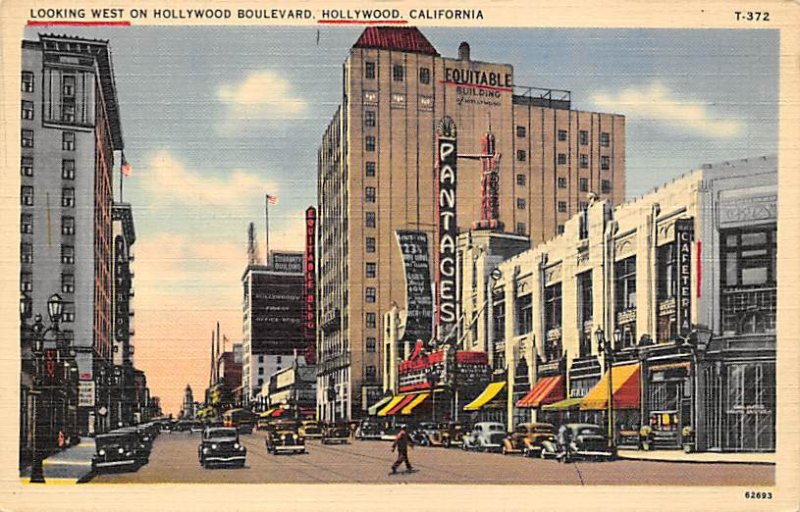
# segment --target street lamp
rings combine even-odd
[[[435,386],[439,379],[439,372],[432,367],[428,369],[426,374],[426,378],[429,388],[431,396],[432,402],[432,410],[431,421],[435,423]]]
[[[332,423],[336,423],[336,391],[332,375],[329,381],[327,390],[327,399],[331,406],[331,419]]]
[[[595,332],[595,336],[597,343],[598,352],[603,354],[609,380],[608,385],[607,412],[608,447],[613,450],[615,443],[614,435],[613,400],[613,348],[609,342],[605,339],[605,335],[603,329],[598,327]],[[614,345],[619,346],[623,334],[617,328],[614,332]]]

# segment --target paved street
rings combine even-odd
[[[163,482],[186,483],[394,483],[482,484],[651,485],[742,485],[758,486],[772,485],[774,480],[774,466],[735,464],[680,464],[660,462],[621,460],[613,462],[579,462],[570,464],[489,453],[468,453],[458,449],[416,447],[409,455],[417,473],[388,476],[389,467],[394,458],[387,441],[359,441],[346,445],[322,445],[317,441],[309,442],[307,455],[273,455],[266,453],[263,432],[241,437],[248,450],[246,467],[241,469],[204,469],[198,464],[197,451],[200,434],[164,433],[156,439],[149,464],[135,473],[107,474],[96,476],[91,483],[146,483]]]

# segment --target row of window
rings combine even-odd
[[[600,147],[610,147],[610,132],[601,132],[600,137]],[[586,130],[579,130],[579,145],[589,145],[589,132]],[[527,130],[525,126],[518,125],[516,128],[516,133],[517,137],[522,138],[526,137],[527,133]],[[568,131],[560,129],[557,132],[557,137],[558,141],[566,141],[568,137]]]
[[[33,263],[34,261],[33,244],[29,242],[22,242],[20,247],[21,261],[23,263]],[[61,245],[61,264],[75,264],[75,248],[71,245]]]
[[[75,191],[74,187],[62,187],[61,206],[64,207],[75,207]],[[20,196],[22,206],[34,206],[34,187],[32,186],[22,185]]]
[[[75,160],[69,159],[62,159],[62,179],[73,180],[75,179]],[[30,156],[22,156],[21,161],[20,172],[22,176],[27,176],[29,177],[34,176],[34,159]]]
[[[20,224],[22,234],[34,234],[33,218],[33,214],[22,212]],[[75,218],[71,216],[62,216],[61,225],[61,231],[63,235],[75,235]]]
[[[76,138],[74,132],[64,131],[62,134],[62,150],[67,151],[75,151],[75,142]],[[29,129],[21,129],[21,147],[26,148],[34,148],[34,131]]]
[[[401,82],[405,81],[405,67],[400,64],[394,64],[392,67],[392,80],[396,82]],[[376,78],[376,62],[365,61],[364,75],[365,79],[371,80]],[[430,69],[426,67],[420,67],[418,73],[419,83],[427,85],[430,84],[431,76]]]

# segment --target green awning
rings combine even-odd
[[[554,411],[575,410],[579,409],[581,403],[584,397],[578,397],[576,398],[569,398],[561,401],[546,405],[541,406],[541,410],[546,411]]]

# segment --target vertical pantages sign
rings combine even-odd
[[[305,260],[304,271],[305,275],[304,284],[305,307],[304,314],[304,329],[307,346],[307,350],[306,359],[309,364],[315,364],[316,322],[316,289],[315,282],[316,261],[315,257],[316,241],[316,220],[317,222],[316,209],[310,206],[305,213],[306,227]]]
[[[692,298],[691,290],[692,264],[691,252],[694,235],[694,218],[686,218],[675,221],[675,232],[677,280],[676,300],[677,306],[677,330],[679,336],[687,336],[692,330],[691,314]]]
[[[443,336],[456,321],[456,243],[457,231],[456,210],[457,152],[456,125],[448,115],[439,122],[436,145],[437,163],[437,205],[438,227],[438,266],[436,276],[436,322],[439,338]]]
[[[406,285],[406,310],[407,314],[403,340],[414,344],[418,340],[428,341],[432,335],[433,317],[433,295],[431,287],[428,246],[428,238],[425,232],[398,230],[396,234],[404,265]]]

